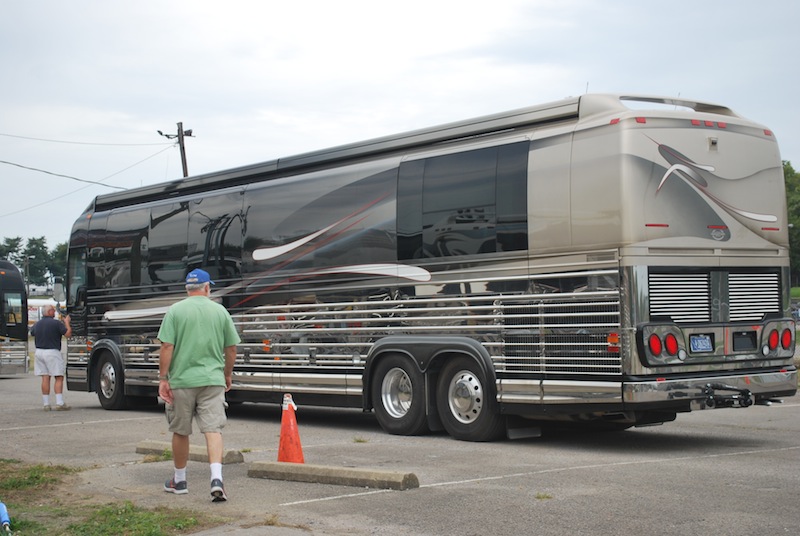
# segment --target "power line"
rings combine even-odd
[[[0,136],[43,142],[67,144],[103,146],[159,146],[166,145],[163,143],[106,143],[86,142],[82,142],[58,140],[39,138],[16,135],[4,133],[0,133]]]
[[[75,179],[81,181],[91,183],[86,186],[77,189],[62,195],[26,208],[21,209],[13,212],[0,215],[0,218],[11,216],[57,201],[63,198],[81,191],[91,186],[91,184],[98,184],[111,187],[110,185],[101,184],[101,182],[109,179],[119,174],[140,164],[145,161],[158,155],[175,146],[175,144],[170,144],[170,146],[163,149],[137,162],[102,179],[98,182]],[[20,166],[17,164],[10,163],[9,164],[29,169],[35,170],[35,168],[28,168],[25,166]],[[74,178],[65,175],[55,174],[63,177]],[[114,186],[114,188],[120,188],[124,190],[124,188]],[[7,163],[7,162],[0,161],[0,162]]]
[[[104,186],[111,188],[117,188],[115,189],[125,190],[126,188],[117,186],[104,184],[100,182],[83,179],[67,175],[51,172],[49,171],[31,167],[8,161],[0,160],[0,163],[18,167],[24,169],[35,171],[47,174],[54,176],[66,178],[77,181],[82,182]]]

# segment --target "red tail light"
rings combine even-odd
[[[665,336],[665,344],[666,350],[669,355],[673,356],[677,355],[678,351],[678,343],[677,339],[675,335],[670,333]]]
[[[662,343],[660,339],[656,334],[651,334],[648,340],[648,344],[650,352],[655,356],[659,356],[662,351]]]
[[[768,345],[770,350],[776,350],[778,346],[779,342],[779,335],[777,330],[772,330],[769,334],[768,341]]]
[[[784,350],[789,349],[791,346],[793,337],[790,329],[784,329],[781,335],[781,345]]]

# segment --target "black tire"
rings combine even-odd
[[[109,410],[120,410],[128,407],[127,400],[124,394],[124,372],[121,365],[117,359],[109,353],[105,353],[100,357],[96,371],[96,379],[95,384],[99,401],[103,408]]]
[[[424,376],[409,357],[398,355],[391,355],[380,359],[376,366],[371,387],[372,400],[378,422],[385,432],[396,435],[419,435],[428,431],[425,407],[426,405]]]
[[[505,431],[505,424],[499,413],[499,406],[494,396],[492,386],[488,385],[486,378],[478,364],[472,359],[461,357],[450,360],[441,371],[437,388],[437,407],[439,416],[446,431],[455,439],[470,441],[490,441],[498,438]]]

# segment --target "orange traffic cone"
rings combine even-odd
[[[304,463],[304,459],[295,414],[296,406],[292,398],[291,394],[285,394],[282,408],[281,429],[279,445],[278,458],[278,462]]]

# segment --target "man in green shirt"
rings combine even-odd
[[[170,306],[163,320],[158,335],[161,345],[159,364],[159,395],[166,403],[166,416],[172,436],[174,468],[173,478],[165,483],[164,490],[176,494],[188,493],[186,476],[193,416],[197,421],[198,427],[205,437],[211,473],[211,493],[213,503],[227,500],[222,478],[223,441],[221,431],[226,422],[224,393],[231,388],[232,373],[236,357],[236,347],[240,339],[229,313],[223,306],[210,299],[210,285],[214,284],[207,272],[197,268],[186,276],[187,298]]]

